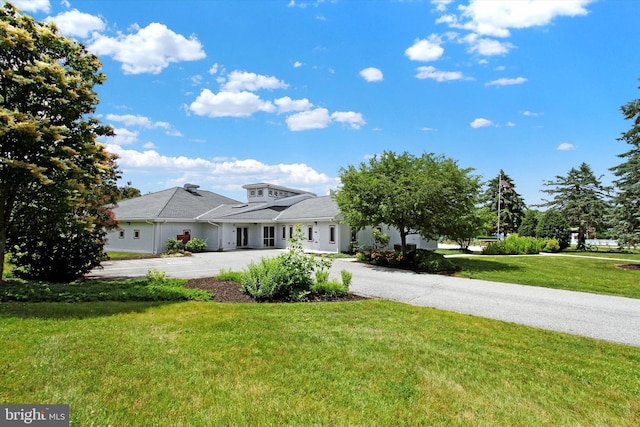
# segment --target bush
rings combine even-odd
[[[314,283],[310,289],[313,294],[334,297],[341,297],[347,295],[349,292],[348,287],[342,283],[335,281],[325,281],[327,282]]]
[[[218,280],[225,281],[229,281],[233,282],[242,283],[242,279],[244,274],[243,272],[239,272],[227,271],[223,269],[221,269],[217,277]]]
[[[516,232],[501,241],[491,243],[483,249],[482,254],[485,255],[514,255],[537,254],[545,248],[547,241],[548,240],[531,237],[525,237],[519,236]]]
[[[191,252],[196,253],[204,252],[206,250],[207,246],[205,241],[201,239],[197,238],[192,238],[186,243],[184,247],[187,251]]]
[[[179,240],[173,238],[169,238],[165,243],[166,249],[166,253],[169,254],[174,254],[182,252],[184,249],[184,243]]]
[[[559,243],[557,239],[545,239],[544,244],[542,251],[547,252],[558,252],[560,251],[560,247]]]
[[[362,251],[356,254],[356,259],[373,265],[407,269],[424,272],[433,273],[439,273],[456,271],[458,268],[455,264],[443,256],[432,251],[422,249],[418,249],[409,252],[405,255],[401,251],[385,250],[368,250]]]
[[[260,301],[303,301],[311,291],[314,271],[328,270],[331,265],[331,260],[327,258],[317,259],[304,254],[302,243],[304,236],[300,227],[298,226],[294,235],[290,240],[289,251],[275,258],[261,260],[259,264],[251,263],[242,278],[242,291]]]

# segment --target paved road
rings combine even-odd
[[[337,259],[332,267],[331,276],[340,278],[340,270],[345,269],[353,273],[352,291],[360,295],[387,299],[419,306],[424,306],[494,319],[636,346],[640,346],[640,299],[635,299],[467,279],[436,275],[418,274],[412,272],[368,266],[345,259]],[[277,256],[282,250],[255,250],[197,254],[184,258],[159,258],[140,260],[111,261],[104,263],[104,269],[94,271],[91,277],[143,277],[150,268],[166,272],[169,277],[193,278],[214,276],[222,269],[241,271],[252,261],[258,261],[263,257]]]

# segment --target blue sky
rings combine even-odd
[[[101,140],[118,156],[123,179],[146,193],[192,182],[201,188],[245,200],[244,183],[267,182],[308,190],[321,195],[339,187],[339,167],[356,164],[384,151],[440,154],[454,159],[487,181],[504,169],[529,205],[540,202],[542,183],[586,162],[608,184],[612,178],[609,168],[620,163],[618,156],[629,148],[616,139],[629,128],[618,107],[639,97],[640,57],[638,53],[640,2],[628,1],[496,1],[391,1],[313,0],[254,1],[156,0],[102,1],[16,0],[12,3],[39,20],[55,21],[62,33],[79,40],[100,56],[108,82],[97,88],[101,101],[95,114],[116,129],[117,137]]]

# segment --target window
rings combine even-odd
[[[308,226],[308,241],[313,241],[313,226]]]
[[[183,229],[183,234],[187,236],[191,236],[190,235],[191,230],[189,229],[185,229],[184,231]]]
[[[330,243],[335,243],[335,226],[331,225],[329,228],[329,239]]]
[[[269,196],[273,196],[273,191],[271,190],[269,190]]]
[[[357,242],[357,230],[352,228],[351,231],[351,242]]]
[[[255,190],[251,190],[250,192],[250,196],[254,197],[256,195],[256,191]]]
[[[286,226],[283,226],[282,229],[282,239],[285,240],[286,238]]]
[[[119,233],[119,237],[120,239],[124,239],[125,237],[125,232],[124,230],[120,230]]]
[[[292,239],[293,237],[293,231],[294,227],[290,225],[289,228],[289,239]]]
[[[136,239],[140,239],[140,231],[139,229],[135,229],[134,231],[133,229],[134,237],[132,238]]]
[[[273,226],[265,226],[263,229],[263,246],[266,247],[274,247],[275,245],[275,227]]]
[[[263,196],[263,190],[261,189],[259,191],[258,189],[258,194],[259,198],[261,196]]]

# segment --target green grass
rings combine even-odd
[[[581,256],[586,256],[600,258],[610,258],[640,261],[640,253],[635,253],[600,251],[596,252],[580,251],[563,251],[560,255]]]
[[[102,302],[87,304],[40,304],[0,303],[0,402],[69,403],[74,426],[117,425],[127,426],[258,425],[462,425],[485,426],[598,425],[635,426],[640,424],[640,349],[463,315],[380,300],[369,300],[346,303],[297,304],[137,303]]]
[[[107,254],[110,257],[108,258],[113,260],[122,259],[133,259],[150,258],[154,258],[158,255],[140,253],[128,252],[112,251],[108,251]]]
[[[85,281],[60,284],[28,281],[16,279],[8,280],[0,284],[0,302],[64,302],[69,303],[99,301],[181,301],[192,300],[207,301],[212,299],[212,294],[207,291],[196,289],[187,289],[183,287],[186,280],[164,278],[156,280],[144,279],[120,281]]]
[[[570,290],[628,297],[633,298],[640,298],[640,270],[623,270],[615,266],[623,262],[600,258],[585,258],[569,256],[488,256],[460,257],[450,258],[454,263],[462,267],[462,271],[456,275],[463,277],[492,281]]]

